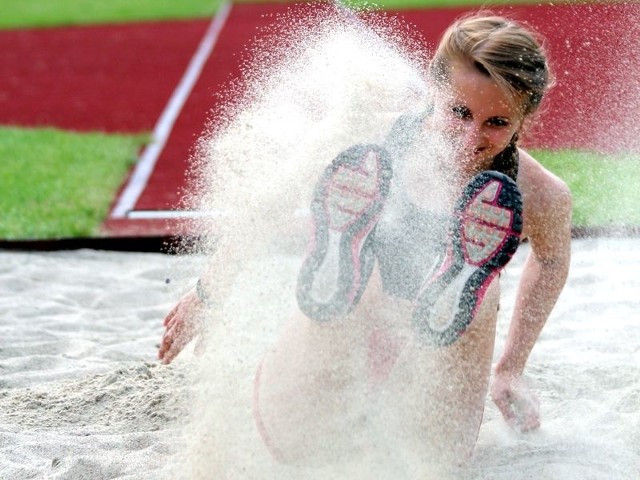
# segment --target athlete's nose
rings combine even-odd
[[[474,148],[474,149],[482,144],[485,138],[482,126],[473,121],[465,123],[460,139],[463,146],[469,148]]]

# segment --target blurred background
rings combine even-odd
[[[194,146],[218,102],[216,95],[238,75],[243,48],[271,18],[270,13],[284,11],[286,2],[244,1],[232,5],[216,0],[115,0],[99,3],[88,0],[1,0],[0,31],[0,242],[22,241],[157,236],[179,234],[166,212],[179,212]],[[629,2],[602,3],[492,2],[469,0],[386,0],[366,8],[387,10],[418,30],[431,43],[450,20],[467,9],[481,7],[510,13],[536,27],[545,36],[557,82],[549,97],[539,125],[525,144],[542,163],[569,183],[575,197],[575,236],[596,233],[623,234],[636,232],[640,221],[637,194],[640,183],[640,130],[633,114],[640,108],[640,51],[639,3]],[[144,186],[120,220],[110,218],[147,147],[158,142],[158,128],[207,35],[215,35],[208,54],[164,137]],[[348,2],[356,10],[365,6],[365,2]]]

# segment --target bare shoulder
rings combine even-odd
[[[520,161],[518,177],[518,184],[523,196],[524,236],[530,238],[532,242],[544,246],[548,244],[556,243],[570,236],[572,201],[571,193],[566,183],[543,166],[527,152],[520,150]]]
[[[548,205],[553,206],[557,206],[558,201],[563,204],[567,202],[571,203],[571,193],[566,183],[543,166],[528,153],[520,149],[520,161],[518,177],[518,184],[524,196],[538,207],[543,208]]]

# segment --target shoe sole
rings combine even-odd
[[[487,171],[479,174],[467,185],[456,206],[450,230],[451,241],[442,264],[421,288],[416,298],[416,307],[413,314],[413,324],[425,339],[436,345],[445,346],[454,343],[465,331],[474,318],[492,280],[512,258],[519,245],[522,228],[522,199],[516,183],[506,175],[495,171]]]
[[[365,288],[374,265],[373,242],[373,232],[382,212],[389,191],[392,174],[390,158],[386,150],[378,145],[356,145],[342,152],[325,170],[316,187],[311,206],[314,229],[310,251],[300,270],[297,286],[297,301],[302,312],[310,318],[320,321],[328,321],[348,314],[358,302]]]

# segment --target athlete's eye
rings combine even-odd
[[[505,127],[509,125],[509,121],[507,119],[498,117],[496,118],[492,118],[488,120],[488,124],[491,126],[498,127]]]
[[[457,106],[453,106],[452,109],[453,114],[457,117],[462,119],[466,119],[471,118],[471,113],[470,111],[467,107],[459,105]]]

